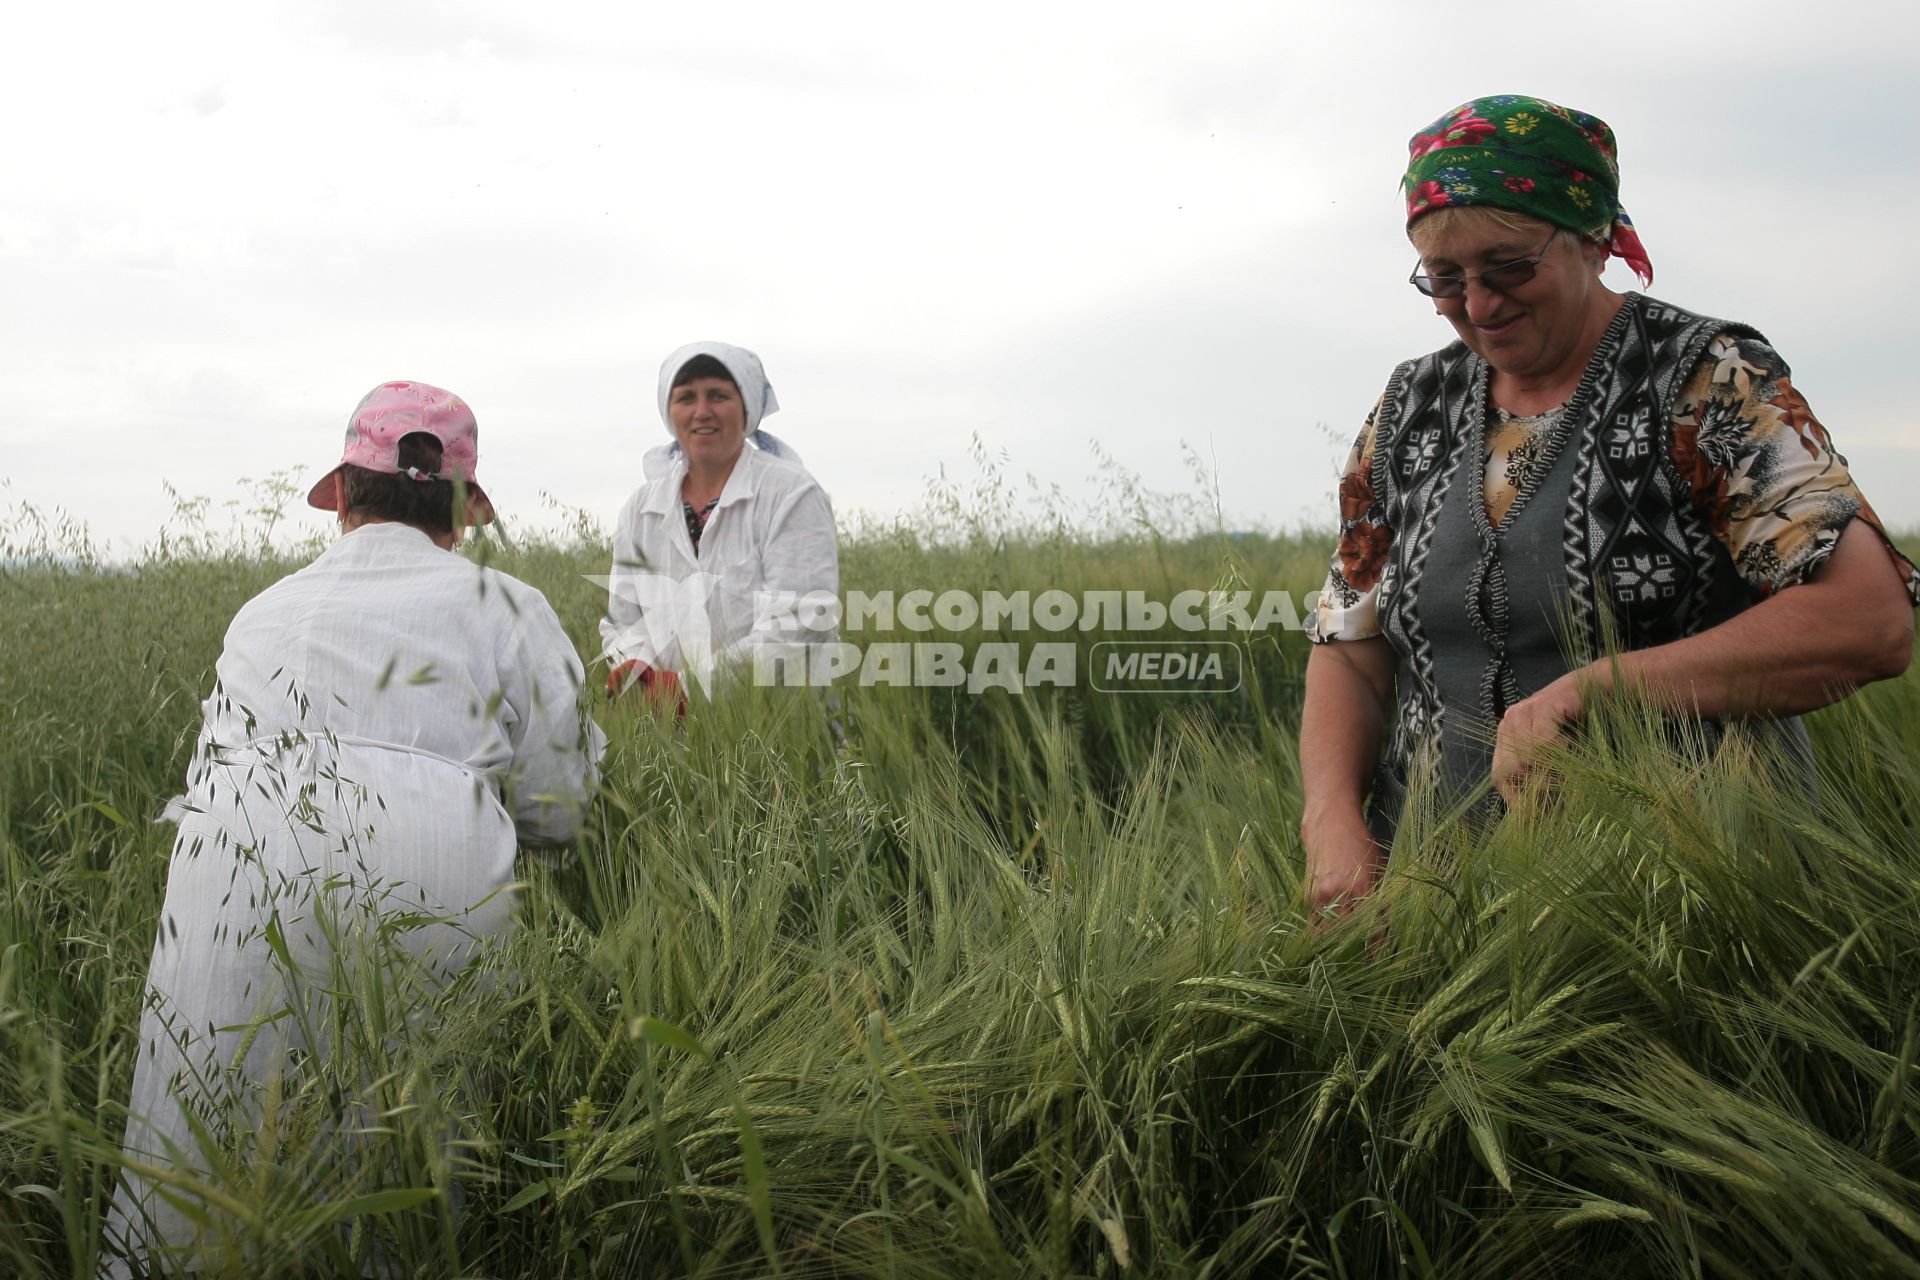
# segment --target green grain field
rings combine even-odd
[[[376,966],[340,975],[340,1052],[288,1072],[277,1112],[240,1142],[209,1140],[210,1175],[176,1177],[170,1193],[207,1218],[209,1275],[868,1277],[1920,1276],[1920,674],[1882,685],[1812,718],[1821,782],[1806,795],[1747,753],[1703,756],[1632,705],[1608,708],[1559,767],[1557,788],[1488,829],[1430,814],[1408,832],[1373,907],[1319,933],[1302,919],[1295,736],[1305,639],[1278,629],[1241,642],[1249,678],[1231,695],[1100,694],[1089,689],[844,688],[833,706],[803,690],[745,689],[674,724],[633,707],[595,708],[611,739],[602,788],[573,861],[526,860],[518,936],[449,989],[380,981]],[[5,518],[0,594],[0,1275],[90,1277],[97,1262],[172,829],[153,821],[179,787],[226,621],[302,556],[260,551],[273,502],[254,512],[195,511],[130,564],[106,564],[81,531],[18,507]],[[1054,520],[995,481],[965,496],[938,491],[917,519],[850,531],[842,549],[845,588],[1028,591],[1314,590],[1324,568],[1324,534],[1223,536],[1196,503],[1157,501],[1123,485],[1095,526]],[[544,589],[585,654],[593,653],[606,545],[586,522],[472,552]]]

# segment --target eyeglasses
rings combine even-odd
[[[1477,280],[1485,288],[1504,293],[1524,285],[1535,277],[1537,265],[1543,261],[1560,230],[1556,229],[1536,255],[1494,266],[1483,271],[1448,275],[1429,275],[1416,272],[1409,277],[1409,282],[1424,295],[1440,299],[1451,299],[1465,296],[1468,280]]]

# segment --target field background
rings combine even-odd
[[[1920,675],[1886,683],[1812,719],[1822,776],[1813,795],[1738,750],[1705,757],[1633,706],[1610,708],[1560,769],[1558,790],[1487,830],[1432,816],[1413,825],[1374,908],[1320,934],[1303,927],[1294,744],[1304,638],[1283,632],[1247,644],[1250,680],[1231,696],[1102,696],[1075,690],[847,689],[835,708],[803,692],[752,689],[671,724],[630,706],[596,710],[611,736],[604,789],[571,863],[527,861],[522,930],[511,946],[449,991],[341,974],[342,1052],[288,1079],[276,1122],[202,1153],[215,1171],[174,1188],[207,1216],[214,1274],[859,1276],[1920,1276]],[[270,481],[244,511],[192,504],[131,563],[112,564],[60,518],[16,506],[0,530],[0,1274],[87,1277],[96,1263],[172,829],[152,822],[179,785],[225,624],[241,603],[304,559],[271,547],[287,492]],[[1324,534],[1228,534],[1213,527],[1203,499],[1160,498],[1119,477],[1098,511],[1073,513],[988,469],[967,493],[938,488],[915,520],[851,531],[842,547],[845,588],[1037,591],[1314,590],[1324,569]],[[545,591],[585,654],[593,652],[606,542],[588,518],[560,510],[546,534],[481,552]],[[316,1121],[345,1107],[364,1120],[351,1138]]]

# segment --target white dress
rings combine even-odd
[[[826,643],[837,638],[839,581],[835,527],[827,495],[802,465],[750,446],[745,446],[703,530],[697,554],[687,530],[681,496],[687,461],[680,454],[632,495],[621,511],[615,530],[608,613],[600,626],[604,655],[612,666],[635,659],[652,668],[687,673],[706,684],[716,667],[753,662],[758,651],[773,651],[793,643]]]
[[[179,824],[149,976],[124,1149],[129,1160],[162,1167],[202,1167],[183,1107],[243,1129],[290,1053],[325,1055],[329,1050],[327,994],[354,965],[383,964],[387,981],[435,983],[510,928],[516,842],[557,843],[572,839],[593,783],[601,736],[579,713],[582,664],[543,595],[525,584],[443,550],[410,525],[365,524],[244,606],[229,628],[189,775],[189,791],[167,808]],[[132,1251],[192,1245],[194,1225],[130,1172],[115,1203],[108,1235]]]

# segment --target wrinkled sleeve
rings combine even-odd
[[[755,606],[756,622],[750,633],[728,644],[720,657],[728,661],[751,661],[760,650],[795,643],[825,644],[837,638],[839,581],[836,532],[830,502],[821,487],[809,478],[775,505],[760,535],[763,591]]]
[[[512,762],[504,791],[521,842],[537,844],[562,844],[577,837],[581,817],[597,781],[597,766],[606,738],[580,705],[584,667],[550,606],[540,593],[526,590],[508,597],[516,617],[511,642],[502,657],[503,704],[500,710],[512,751]]]
[[[661,667],[663,655],[652,641],[645,622],[640,583],[647,574],[639,533],[642,490],[634,494],[622,509],[614,533],[612,563],[608,574],[608,610],[598,626],[602,644],[601,655],[612,667],[633,659],[649,667]]]
[[[1749,586],[1762,598],[1808,580],[1824,565],[1848,525],[1857,517],[1875,530],[1896,565],[1911,600],[1920,606],[1920,569],[1893,545],[1882,523],[1853,480],[1846,462],[1791,380],[1789,366],[1770,345],[1758,339],[1723,333],[1715,338],[1678,397],[1671,427],[1670,458],[1694,505]]]
[[[1371,477],[1376,438],[1376,426],[1381,404],[1376,402],[1350,452],[1338,489],[1340,521],[1337,549],[1308,627],[1308,638],[1315,643],[1368,639],[1382,634],[1378,614],[1379,585],[1392,543],[1392,532],[1375,497]]]

